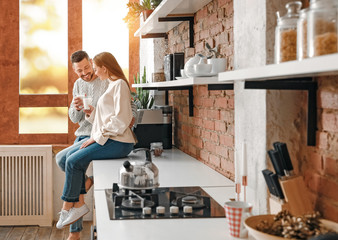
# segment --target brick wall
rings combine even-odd
[[[318,121],[317,142],[316,147],[307,147],[303,154],[305,159],[300,159],[302,168],[301,170],[305,177],[306,183],[311,193],[311,197],[317,209],[323,214],[325,218],[338,222],[338,76],[332,77],[323,77],[318,79],[318,90],[317,94],[318,98],[317,104],[318,112]]]
[[[194,116],[189,118],[188,94],[188,90],[176,91],[171,91],[169,100],[174,109],[174,140],[175,146],[192,156],[198,159],[229,178],[234,180],[234,94],[232,90],[212,91],[208,91],[207,85],[201,85],[199,86],[194,86],[193,92],[194,96]],[[185,52],[185,62],[197,53],[206,54],[205,47],[207,41],[211,47],[219,46],[220,53],[226,57],[227,61],[227,70],[233,70],[233,4],[231,0],[214,0],[198,11],[195,15],[194,32],[195,30],[194,43],[195,48],[189,48],[189,34],[188,30],[189,26],[188,22],[184,22],[172,30],[168,34],[168,53]]]
[[[234,91],[208,91],[206,85],[194,86],[194,117],[188,117],[188,90],[171,91],[169,101],[174,108],[174,139],[176,147],[205,163],[229,178],[234,180]],[[338,77],[318,78],[318,120],[317,147],[304,147],[298,155],[300,159],[294,159],[296,166],[300,166],[300,174],[304,175],[307,186],[310,191],[312,200],[315,204],[317,210],[321,212],[325,218],[338,222]],[[233,6],[231,0],[214,0],[195,14],[195,48],[189,48],[188,22],[182,23],[168,33],[168,53],[184,52],[186,61],[196,53],[205,54],[204,45],[206,41],[213,47],[219,44],[221,52],[227,59],[227,70],[233,70]],[[307,136],[306,128],[302,134],[302,136]],[[305,100],[304,105],[304,109],[308,108]]]

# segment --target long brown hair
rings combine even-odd
[[[123,79],[127,84],[130,89],[129,83],[126,78],[120,66],[115,58],[111,53],[107,52],[103,52],[98,54],[93,58],[94,63],[98,66],[100,67],[104,66],[108,71],[109,77],[109,79],[113,81],[119,79]],[[118,79],[113,79],[112,76],[114,76]]]

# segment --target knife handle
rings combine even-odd
[[[284,199],[284,196],[283,191],[279,182],[279,179],[277,175],[275,174],[271,174],[270,176],[273,184],[275,188],[277,195],[280,199]]]
[[[277,175],[281,177],[286,175],[285,174],[281,163],[281,160],[278,151],[274,150],[269,150],[268,153],[269,156],[275,171]]]
[[[279,143],[277,146],[279,152],[281,153],[282,157],[282,163],[283,169],[288,170],[286,171],[291,171],[293,170],[293,166],[291,160],[287,147],[286,143]]]
[[[278,197],[277,193],[276,192],[270,177],[271,173],[272,174],[274,173],[267,169],[263,170],[262,171],[263,175],[269,190],[270,194],[276,197]]]

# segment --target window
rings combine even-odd
[[[98,53],[106,51],[113,54],[123,70],[128,80],[129,74],[129,32],[127,24],[123,20],[128,11],[127,6],[128,0],[121,0],[117,1],[107,0],[83,0],[83,48],[89,55],[92,59]]]
[[[75,138],[74,133],[78,126],[69,120],[67,114],[68,107],[72,99],[72,88],[77,76],[71,69],[71,65],[69,61],[70,53],[83,48],[92,56],[99,51],[111,51],[120,63],[122,68],[128,68],[120,53],[128,57],[128,50],[122,50],[121,43],[117,41],[123,35],[118,25],[126,28],[126,23],[116,25],[112,19],[113,14],[109,12],[111,18],[106,20],[108,22],[98,22],[103,29],[89,29],[82,25],[82,21],[88,22],[92,19],[89,15],[82,14],[82,2],[90,0],[38,0],[21,0],[19,1],[0,1],[0,29],[2,29],[0,41],[0,46],[4,46],[0,55],[0,91],[2,115],[0,119],[0,129],[1,135],[0,144],[71,144]],[[49,114],[46,114],[46,109],[54,114],[64,116],[55,130],[37,129],[25,129],[25,123],[22,118],[27,117],[26,125],[30,125],[33,115],[39,115],[42,120],[48,120],[43,125],[54,125],[48,121]],[[102,49],[91,49],[91,46],[99,46],[103,42],[86,40],[86,46],[82,46],[83,28],[92,33],[97,40],[107,36],[108,45],[102,46]],[[131,74],[138,72],[138,38],[134,38],[132,33],[130,33],[132,44],[133,57],[129,59],[135,62],[129,66],[134,69]],[[105,2],[121,2],[115,1],[100,0],[91,2],[99,5]],[[34,21],[35,26],[29,26],[29,21]],[[116,5],[111,11],[119,10]],[[124,43],[128,43],[128,39],[123,39]],[[109,36],[105,32],[115,34]],[[73,13],[66,16],[66,12]],[[124,8],[126,2],[122,1]],[[40,15],[36,20],[35,15]],[[56,38],[57,42],[51,43]],[[23,18],[23,24],[19,21]],[[53,28],[57,32],[51,32]],[[102,6],[99,11],[103,11]],[[44,36],[47,30],[48,34]]]
[[[36,1],[20,0],[20,70],[19,74],[20,88],[20,95],[35,94],[68,94],[68,65],[67,10],[67,0],[44,0]],[[32,108],[20,107],[19,120],[19,133],[23,133],[27,134],[34,133],[68,133],[68,124],[67,107],[40,107]]]

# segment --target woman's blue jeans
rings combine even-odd
[[[62,171],[65,172],[65,167],[66,157],[67,153],[73,149],[74,149],[81,145],[85,140],[89,139],[90,136],[78,136],[75,140],[73,145],[68,147],[57,153],[55,157],[56,161],[57,164]]]
[[[85,148],[80,149],[81,144],[75,147],[69,151],[66,155],[65,170],[66,176],[63,193],[61,199],[68,202],[79,202],[79,194],[85,194],[85,174],[88,167],[91,161],[95,159],[108,159],[121,158],[125,157],[132,151],[134,144],[132,143],[125,143],[117,141],[110,139],[108,139],[106,143],[102,146],[95,142]]]
[[[106,159],[121,158],[126,156],[132,151],[134,144],[132,143],[124,143],[108,139],[106,143],[102,146],[96,143],[91,144],[85,148],[81,149],[80,148],[83,142],[89,138],[87,138],[75,143],[70,147],[62,151],[66,151],[65,161],[62,161],[62,157],[57,158],[57,162],[61,169],[64,169],[66,173],[66,176],[63,193],[61,199],[68,202],[78,202],[80,194],[85,194],[85,173],[91,161],[95,159]],[[70,226],[70,232],[78,232],[82,230],[82,219],[79,220]]]

